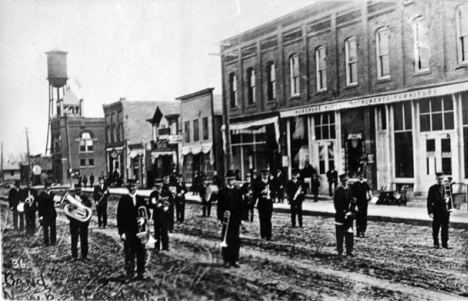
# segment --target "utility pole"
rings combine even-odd
[[[4,182],[4,177],[3,162],[3,141],[1,144],[1,165],[0,169],[1,167],[2,178],[2,182]]]
[[[29,140],[28,133],[28,129],[26,126],[26,136],[27,148],[28,164],[28,174],[27,181],[31,180],[31,164],[30,155]]]

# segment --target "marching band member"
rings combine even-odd
[[[163,193],[169,195],[169,201],[168,218],[167,216],[168,224],[168,232],[172,232],[174,228],[174,200],[176,193],[176,187],[174,186],[170,186],[170,177],[171,176],[167,175],[163,177],[163,184],[162,184],[160,193]]]
[[[20,183],[19,181],[15,181],[10,190],[8,199],[10,208],[13,214],[13,225],[15,230],[18,230],[18,216],[19,218],[19,229],[22,230],[24,229],[24,213],[22,212],[18,212],[17,207],[19,203],[19,199]]]
[[[353,250],[354,241],[353,224],[353,216],[355,212],[356,201],[352,194],[352,191],[348,188],[347,184],[349,177],[345,174],[339,175],[340,182],[334,194],[334,206],[336,211],[335,216],[336,237],[337,243],[337,250],[339,255],[342,255],[343,251],[343,241],[346,240],[346,252],[347,256],[354,257]]]
[[[44,241],[45,246],[49,246],[49,241],[53,247],[56,243],[56,218],[57,214],[55,209],[55,205],[54,198],[55,194],[51,192],[51,182],[46,181],[44,188],[45,190],[41,192],[38,198],[38,210],[39,220],[42,224],[43,229]]]
[[[260,235],[262,239],[271,240],[272,230],[272,224],[271,222],[273,209],[273,205],[272,192],[274,192],[273,184],[269,179],[269,171],[265,169],[261,171],[261,180],[256,183],[254,193],[254,197],[257,201],[257,206],[259,215],[260,225]]]
[[[208,178],[206,177],[204,177],[201,184],[200,183],[198,191],[201,199],[202,207],[202,217],[210,217],[211,208],[212,202],[211,204],[211,199],[206,199],[206,191],[208,187]]]
[[[104,178],[103,177],[99,177],[99,184],[94,187],[93,198],[96,203],[96,209],[98,220],[98,226],[101,227],[106,228],[107,224],[107,203],[109,195],[110,194],[108,188],[105,188],[104,182],[105,182]]]
[[[182,180],[182,175],[178,173],[176,180],[176,193],[175,200],[176,214],[176,218],[178,222],[182,223],[184,222],[185,212],[185,194],[187,193],[187,189],[185,184]]]
[[[71,245],[72,257],[71,261],[73,262],[77,260],[78,254],[78,250],[77,246],[79,237],[80,241],[82,261],[87,260],[88,250],[88,232],[89,220],[85,222],[80,221],[67,216],[70,220],[69,227],[70,225]],[[87,196],[82,194],[81,185],[75,185],[75,198],[83,205],[91,209],[91,202]]]
[[[312,176],[311,183],[311,192],[313,196],[314,200],[314,202],[318,202],[319,188],[321,185],[320,181],[317,174],[315,172]]]
[[[227,268],[231,267],[239,268],[237,261],[239,260],[240,240],[240,229],[242,221],[243,211],[241,191],[234,186],[235,175],[233,171],[229,170],[226,175],[226,186],[219,191],[218,199],[217,214],[218,222],[223,225],[222,236],[227,245],[227,246],[222,247],[222,254],[224,262],[224,266]],[[229,211],[229,218],[225,218],[225,212]]]
[[[134,179],[129,179],[127,184],[128,194],[122,196],[118,202],[117,213],[117,222],[118,232],[124,244],[126,280],[129,281],[134,277],[135,258],[136,256],[137,266],[137,280],[143,279],[145,270],[145,247],[137,236],[139,229],[145,221],[140,218],[138,208],[142,206],[147,207],[143,197],[137,195],[137,183]]]
[[[370,200],[369,195],[371,193],[371,189],[367,182],[364,179],[364,172],[360,172],[358,177],[358,181],[355,182],[352,187],[354,194],[356,198],[358,210],[356,214],[356,219],[357,237],[365,237],[365,233],[367,228],[367,223],[368,201]]]
[[[297,215],[299,227],[303,227],[302,212],[302,204],[304,200],[305,196],[305,188],[303,184],[299,178],[300,174],[298,171],[293,171],[292,178],[288,183],[286,191],[288,196],[288,200],[290,204],[291,220],[293,229],[296,225],[296,215]]]
[[[152,191],[149,197],[150,201],[150,206],[154,212],[152,213],[154,224],[154,236],[157,241],[155,248],[158,252],[161,248],[161,243],[163,251],[169,251],[169,235],[168,235],[171,218],[169,210],[170,206],[170,200],[172,197],[172,192],[167,188],[165,188],[160,191],[156,189]]]
[[[36,227],[35,222],[37,207],[37,191],[31,188],[32,181],[28,181],[26,188],[20,190],[19,195],[21,201],[24,202],[24,212],[26,223],[26,235],[31,236],[35,234]]]
[[[248,221],[252,223],[254,219],[254,214],[255,200],[253,194],[254,187],[252,181],[251,174],[247,172],[246,177],[246,183],[242,184],[241,191],[243,199],[243,207],[244,209],[243,220]]]
[[[278,168],[277,170],[276,181],[276,185],[278,203],[284,203],[284,196],[286,183],[287,183],[285,174],[284,174],[282,169]]]
[[[434,248],[440,248],[439,241],[439,232],[441,228],[442,247],[448,249],[452,249],[448,245],[449,235],[448,230],[450,218],[450,214],[451,204],[450,200],[445,198],[445,190],[443,182],[444,180],[444,176],[443,172],[436,172],[437,179],[437,183],[433,185],[429,188],[427,199],[427,208],[429,216],[433,219],[432,226],[432,233],[434,245]]]

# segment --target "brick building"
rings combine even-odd
[[[222,104],[220,95],[213,95],[213,87],[176,98],[181,101],[180,107],[181,113],[182,136],[181,163],[184,176],[184,180],[191,183],[193,178],[194,171],[202,172],[207,176],[211,178],[215,169],[219,175],[224,175],[224,168],[221,131],[222,121]]]
[[[77,172],[82,176],[84,175],[88,177],[92,174],[96,176],[105,169],[106,165],[105,156],[105,149],[104,118],[88,118],[83,116],[83,99],[78,99],[71,90],[67,90],[64,96],[57,101],[57,115],[51,119],[51,151],[53,171],[53,177],[55,182],[72,183],[70,171]]]
[[[442,170],[456,181],[468,182],[468,61],[468,6],[464,2],[444,1],[396,1],[338,2],[316,3],[290,14],[223,41],[222,46],[223,105],[229,122],[225,127],[230,133],[227,137],[227,159],[231,168],[240,169],[243,175],[247,169],[287,167],[290,173],[293,168],[302,169],[307,159],[315,167],[323,183],[327,183],[325,173],[333,166],[341,173],[345,172],[355,178],[358,171],[365,171],[369,182],[375,190],[385,185],[390,189],[398,189],[404,184],[409,185],[418,193],[425,192],[434,181],[436,171]]]

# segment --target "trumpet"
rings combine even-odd
[[[223,224],[227,226],[226,227],[223,241],[220,243],[220,247],[227,247],[227,237],[228,229],[230,218],[231,212],[226,210],[224,213],[224,217]]]
[[[453,199],[451,183],[449,181],[445,181],[443,185],[444,189],[444,198],[447,208],[448,212],[452,212],[454,207],[453,204]]]
[[[169,197],[160,197],[156,204],[156,207],[160,209],[162,208],[163,211],[166,212],[169,210],[170,206]]]
[[[81,222],[88,222],[92,215],[92,209],[85,206],[79,201],[74,197],[70,195],[67,191],[63,198],[62,198],[60,202],[60,206],[63,206],[63,210],[65,214],[66,215],[71,218]]]
[[[302,190],[302,185],[299,185],[299,186],[294,196],[293,200],[295,201],[300,194]]]
[[[138,209],[138,216],[137,220],[138,226],[138,232],[136,236],[140,239],[141,243],[142,244],[146,244],[149,240],[149,235],[150,237],[148,226],[148,215],[146,207],[142,206],[141,205]]]
[[[271,191],[269,187],[270,184],[266,184],[265,188],[262,192],[262,193],[266,199],[271,199]]]

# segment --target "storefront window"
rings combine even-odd
[[[427,100],[422,100],[420,103],[420,127],[422,132],[428,131],[445,130],[453,129],[454,127],[453,106],[453,102],[451,98],[435,98]]]
[[[261,126],[263,127],[252,129],[247,129],[232,131],[231,139],[233,156],[232,158],[235,171],[239,171],[239,176],[243,179],[246,173],[253,169],[260,170],[268,167],[269,154],[272,152],[267,147],[266,130],[266,126]]]
[[[315,139],[318,140],[331,139],[335,139],[336,135],[335,134],[335,117],[333,112],[329,113],[327,113],[316,115],[315,116]]]
[[[405,103],[399,103],[394,105],[394,115],[395,137],[395,171],[396,177],[414,177],[413,164],[413,152],[412,129],[412,113],[410,101]]]
[[[291,142],[291,150],[292,168],[299,170],[303,169],[305,165],[305,161],[309,161],[308,133],[308,121],[307,117],[298,117],[291,119],[290,125],[290,132],[292,133]]]

